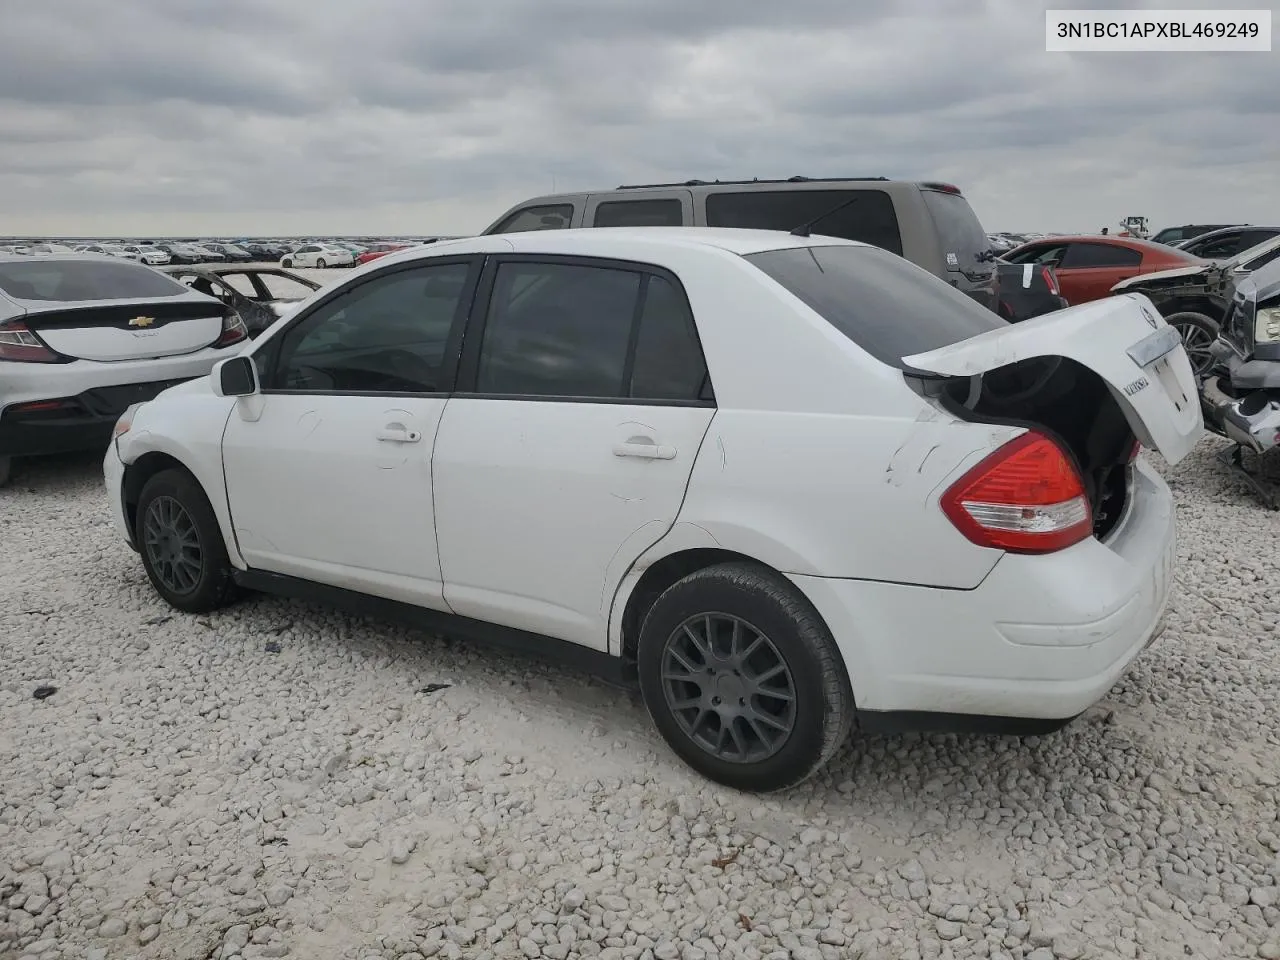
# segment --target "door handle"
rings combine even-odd
[[[656,444],[650,441],[631,440],[624,443],[615,444],[613,448],[614,455],[618,457],[630,457],[644,459],[671,460],[676,457],[676,450],[673,446]]]
[[[377,433],[377,440],[386,442],[407,443],[415,443],[421,440],[421,432],[409,430],[399,425],[388,425]]]

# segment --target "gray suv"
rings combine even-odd
[[[932,272],[988,307],[997,310],[997,281],[991,245],[977,216],[957,187],[945,183],[901,181],[878,178],[815,179],[796,177],[785,180],[717,181],[690,180],[682,183],[623,186],[610,191],[555,194],[533,198],[512,208],[483,232],[493,234],[576,227],[659,226],[703,226],[790,230],[807,225],[813,233],[861,241],[889,250]]]

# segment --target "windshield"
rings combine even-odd
[[[922,189],[921,193],[939,234],[944,258],[948,269],[958,269],[966,274],[989,273],[992,269],[987,253],[991,246],[978,218],[965,198],[959,193]]]
[[[1007,325],[1003,319],[951,285],[906,260],[876,247],[843,246],[809,246],[749,254],[744,258],[775,280],[870,354],[891,366],[902,367],[902,358],[946,346]]]
[[[63,302],[170,297],[186,292],[186,288],[165,275],[129,261],[89,260],[38,260],[40,261],[0,263],[0,290],[16,299]]]

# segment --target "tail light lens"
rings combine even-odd
[[[0,324],[0,360],[23,362],[61,363],[63,358],[46,347],[24,323],[15,320]]]
[[[1042,266],[1042,276],[1051,294],[1055,296],[1060,296],[1060,292],[1055,273],[1049,266]]]
[[[1027,554],[1042,554],[1064,549],[1092,535],[1091,509],[1084,486],[1075,465],[1057,443],[1043,434],[1032,430],[1007,443],[970,470],[945,492],[940,500],[943,512],[964,536],[980,546]]]
[[[1135,462],[1142,448],[1141,441],[1135,438],[1128,455],[1127,463],[1131,465]]]
[[[229,346],[244,340],[248,337],[248,330],[238,312],[231,310],[224,314],[222,332],[214,346],[218,348]]]

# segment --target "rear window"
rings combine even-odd
[[[187,292],[183,285],[149,268],[127,262],[81,260],[43,261],[0,263],[0,290],[17,299],[58,302],[173,297]]]
[[[857,190],[810,190],[719,192],[710,193],[705,200],[707,226],[790,231],[813,220],[812,233],[864,242],[900,255],[903,251],[901,233],[892,200],[886,192],[880,190],[861,189]],[[836,209],[856,196],[857,203]]]
[[[952,286],[906,260],[878,249],[847,246],[815,246],[778,250],[748,255],[744,258],[775,280],[871,355],[892,366],[901,367],[903,357],[947,346],[1008,324],[995,314]]]
[[[945,263],[948,268],[960,270],[967,273],[991,271],[991,267],[983,263],[991,244],[979,220],[966,199],[961,194],[927,189],[921,189],[921,195],[937,230]]]

